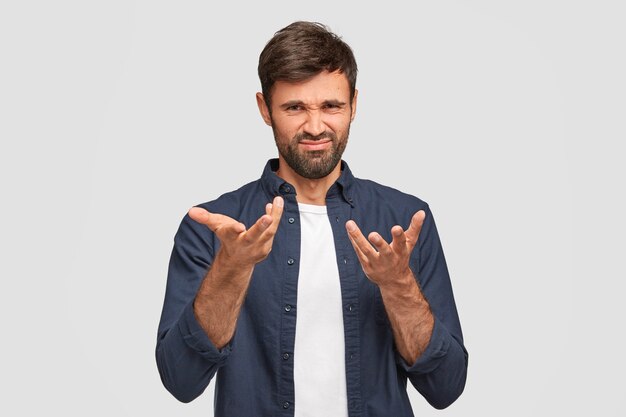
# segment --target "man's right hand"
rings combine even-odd
[[[189,216],[194,220],[209,227],[216,235],[220,241],[221,245],[206,276],[201,284],[194,301],[194,313],[199,323],[218,350],[225,346],[234,334],[237,320],[255,265],[267,257],[270,252],[283,210],[284,202],[282,197],[275,197],[273,202],[266,205],[265,212],[250,229],[246,229],[245,225],[225,215],[213,213],[201,208],[195,207],[189,210]]]
[[[252,267],[267,257],[270,252],[283,210],[284,202],[280,196],[274,198],[273,203],[268,203],[265,208],[266,214],[260,217],[254,225],[248,229],[241,223],[230,217],[220,214],[209,212],[203,208],[195,207],[189,210],[189,216],[198,223],[205,225],[216,234],[221,243],[221,255],[245,267]]]

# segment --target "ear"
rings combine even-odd
[[[356,89],[355,88],[354,96],[352,100],[351,107],[351,121],[353,121],[356,115],[357,103],[358,90]]]
[[[272,126],[272,122],[269,110],[266,103],[263,95],[261,92],[257,92],[256,95],[257,105],[259,109],[261,116],[266,124],[269,126]]]

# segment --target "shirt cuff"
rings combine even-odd
[[[450,340],[451,336],[441,322],[435,316],[433,329],[430,340],[425,350],[412,365],[409,365],[396,350],[396,361],[406,373],[425,374],[434,371],[439,365],[447,353],[450,345]]]
[[[178,325],[180,333],[187,345],[208,360],[220,365],[227,359],[232,349],[232,341],[221,349],[216,348],[198,322],[194,314],[193,301],[185,307]]]

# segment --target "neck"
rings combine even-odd
[[[341,163],[340,161],[330,174],[322,178],[316,179],[309,179],[301,176],[291,169],[287,163],[279,156],[279,168],[276,174],[281,178],[288,182],[295,187],[297,201],[300,203],[316,205],[326,205],[326,197],[328,190],[340,176],[341,172]]]

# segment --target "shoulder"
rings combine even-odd
[[[384,185],[368,179],[355,178],[354,186],[355,190],[354,196],[355,200],[360,200],[363,204],[370,205],[383,205],[388,206],[394,210],[408,210],[414,213],[415,211],[428,209],[428,204],[423,200],[418,197],[399,190],[390,186]]]
[[[225,193],[213,200],[194,205],[210,212],[222,214],[242,222],[248,226],[254,216],[261,216],[258,213],[264,205],[265,195],[259,180],[257,180],[246,184],[236,190]],[[176,237],[177,240],[184,240],[193,237],[204,241],[211,247],[214,242],[213,232],[207,227],[196,222],[187,214],[185,214],[179,227]]]
[[[234,218],[238,218],[243,208],[249,206],[252,201],[264,199],[264,194],[259,179],[246,184],[235,190],[225,193],[213,200],[196,205],[209,211],[227,215]]]

